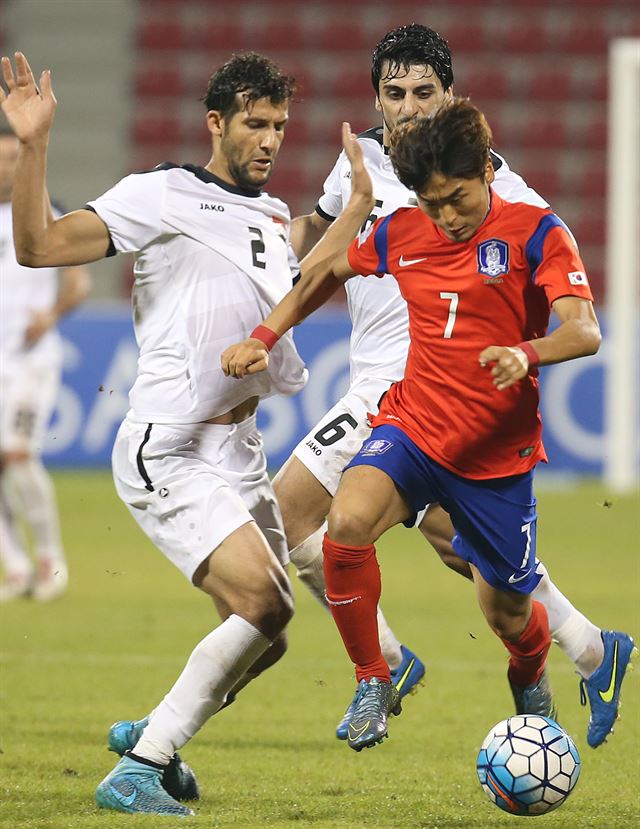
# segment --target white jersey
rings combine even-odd
[[[391,383],[403,378],[409,343],[407,306],[399,291],[397,282],[390,274],[378,280],[357,276],[345,282],[349,312],[352,322],[350,349],[350,385],[367,378],[383,379]],[[417,205],[416,195],[399,181],[383,145],[383,128],[369,129],[358,137],[364,156],[365,165],[372,178],[376,205],[366,223],[368,225],[402,207]],[[337,217],[350,197],[351,187],[351,170],[349,162],[343,150],[324,184],[324,194],[320,197],[316,210],[321,217],[331,221]],[[512,202],[523,202],[546,208],[548,204],[515,173],[511,171],[503,158],[492,151],[491,155],[496,175],[492,186],[503,199]]]
[[[286,205],[277,199],[229,185],[200,167],[164,164],[148,172],[129,175],[89,205],[106,224],[116,251],[136,253],[133,304],[134,328],[139,349],[138,376],[130,393],[131,421],[184,424],[204,421],[220,415],[252,396],[264,397],[276,393],[293,394],[305,385],[307,373],[290,333],[281,338],[271,352],[268,371],[238,379],[225,377],[221,368],[221,353],[230,345],[246,338],[291,288],[290,215]]]
[[[17,262],[13,241],[11,203],[0,203],[0,360],[2,372],[11,373],[13,365],[26,359],[37,368],[59,367],[62,359],[61,339],[56,329],[50,329],[32,347],[26,344],[25,335],[33,314],[54,307],[57,298],[59,273],[57,268],[41,268],[35,269],[22,266]]]

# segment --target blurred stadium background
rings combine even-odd
[[[371,48],[389,28],[416,20],[444,33],[453,51],[457,93],[470,95],[490,116],[497,151],[548,199],[577,235],[607,330],[616,324],[605,312],[610,293],[606,237],[610,41],[616,37],[640,37],[638,0],[435,0],[429,3],[295,0],[0,0],[0,45],[3,55],[24,50],[36,72],[50,67],[59,104],[50,152],[49,191],[70,211],[102,192],[123,175],[168,160],[206,164],[210,150],[200,101],[209,75],[235,49],[263,50],[298,78],[301,86],[269,191],[289,202],[293,215],[311,211],[339,150],[339,124],[345,118],[359,131],[379,123],[368,73]],[[105,727],[116,718],[142,715],[172,682],[190,649],[210,626],[210,608],[176,573],[135,526],[115,495],[108,468],[111,447],[135,373],[137,352],[131,329],[128,297],[132,264],[121,256],[91,267],[95,285],[91,302],[63,322],[66,376],[49,433],[45,459],[55,474],[71,576],[69,593],[53,606],[21,601],[2,607],[0,827],[95,829],[122,825],[120,815],[95,812],[92,790],[112,764],[104,749]],[[329,621],[307,593],[296,588],[298,614],[291,627],[291,655],[246,692],[248,705],[232,706],[198,735],[186,752],[204,784],[196,826],[432,827],[511,826],[511,820],[488,805],[476,782],[473,762],[484,733],[512,709],[504,677],[504,656],[481,618],[469,592],[427,552],[418,535],[399,528],[381,541],[385,612],[400,636],[429,660],[428,686],[393,726],[394,740],[366,757],[366,787],[362,760],[331,737],[351,690],[350,667]],[[612,498],[605,474],[611,424],[605,423],[605,388],[613,360],[608,338],[597,358],[545,368],[545,439],[555,474],[572,476],[570,488],[541,487],[541,549],[559,585],[597,623],[639,633],[637,453],[634,439],[623,444],[632,471],[629,495]],[[638,825],[638,681],[626,686],[624,720],[611,746],[591,753],[583,738],[588,713],[577,706],[577,682],[568,662],[553,649],[553,674],[565,726],[578,739],[585,766],[579,791],[562,811],[545,819],[548,827],[620,829]],[[300,438],[333,403],[348,378],[348,319],[338,303],[302,325],[295,336],[311,370],[308,388],[295,399],[271,399],[262,406],[261,424],[274,470]],[[637,360],[629,350],[621,362],[631,380],[620,384],[637,407]],[[638,227],[618,252],[637,269]],[[637,326],[637,297],[632,286],[627,306]],[[638,150],[638,127],[630,120],[623,125]],[[592,478],[573,485],[575,475]]]
[[[579,242],[605,327],[612,325],[603,312],[607,295],[605,235],[606,227],[609,49],[612,38],[640,36],[640,11],[635,0],[471,0],[427,3],[323,0],[300,3],[284,0],[221,2],[214,0],[0,0],[0,35],[4,54],[20,48],[32,60],[34,71],[51,67],[59,106],[50,154],[49,191],[68,209],[79,207],[130,171],[148,168],[162,161],[207,163],[210,148],[200,99],[210,73],[234,50],[253,49],[267,53],[299,80],[299,91],[269,191],[288,202],[294,215],[312,210],[339,149],[339,124],[346,118],[357,132],[378,123],[369,76],[371,46],[391,27],[416,20],[445,34],[453,51],[456,92],[469,95],[487,114],[495,134],[495,147],[552,205],[572,229]],[[115,428],[126,407],[126,393],[135,372],[135,352],[126,305],[132,265],[124,256],[94,266],[94,301],[62,325],[67,342],[65,385],[48,440],[47,459],[57,466],[106,465]],[[595,359],[546,369],[545,435],[555,473],[603,474],[608,450],[604,396],[606,365],[612,356],[606,346]],[[285,459],[294,444],[332,403],[346,381],[348,322],[340,305],[300,327],[298,338],[313,379],[300,399],[265,403],[261,423],[274,469]],[[635,485],[637,432],[625,450],[624,487]],[[634,238],[627,239],[632,252],[638,239],[637,216]],[[637,276],[634,296],[629,298],[630,308],[637,308]],[[638,405],[631,391],[625,407]],[[631,390],[638,383],[631,367]]]

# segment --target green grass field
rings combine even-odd
[[[238,701],[212,720],[182,753],[198,774],[203,796],[188,827],[315,827],[319,829],[491,827],[513,826],[519,820],[492,807],[477,783],[474,757],[490,726],[512,713],[503,648],[480,617],[470,585],[444,568],[416,533],[399,528],[379,544],[383,576],[383,610],[399,636],[428,662],[426,687],[406,701],[403,715],[390,723],[391,738],[374,750],[357,754],[335,739],[334,728],[353,692],[352,670],[331,620],[297,584],[297,614],[290,627],[290,651],[280,663],[243,692]],[[23,600],[0,608],[2,625],[0,826],[7,829],[100,829],[167,826],[171,820],[152,816],[129,816],[96,809],[93,798],[95,786],[111,767],[116,757],[106,752],[106,731],[112,720],[143,716],[172,684],[195,643],[217,623],[210,602],[187,584],[143,536],[116,497],[107,473],[58,473],[56,477],[72,578],[69,594],[48,606]],[[611,508],[602,505],[608,495],[599,483],[561,489],[540,489],[539,551],[559,586],[598,624],[640,634],[638,607],[639,513],[637,499],[614,499]],[[551,668],[563,725],[575,738],[583,760],[581,780],[567,805],[536,823],[546,827],[619,829],[638,826],[640,709],[638,672],[626,678],[623,717],[609,743],[594,752],[586,744],[587,709],[579,706],[577,677],[562,652],[552,649]]]

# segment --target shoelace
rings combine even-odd
[[[359,689],[357,698],[355,702],[354,714],[363,719],[367,718],[371,719],[374,716],[379,716],[382,710],[386,714],[385,694],[386,690],[386,685],[379,683],[373,684],[369,683],[364,685]]]

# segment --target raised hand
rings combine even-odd
[[[347,122],[343,122],[342,127],[342,140],[344,149],[351,166],[351,179],[352,195],[357,195],[373,204],[373,188],[370,176],[365,166],[363,157],[362,148],[357,140],[357,136],[351,132],[350,124]]]
[[[49,70],[43,71],[40,77],[40,89],[36,84],[31,68],[23,53],[15,52],[15,75],[9,58],[2,57],[2,74],[8,93],[0,85],[0,105],[12,129],[22,143],[31,143],[47,139],[53,120],[57,103],[51,87],[51,74]]]

